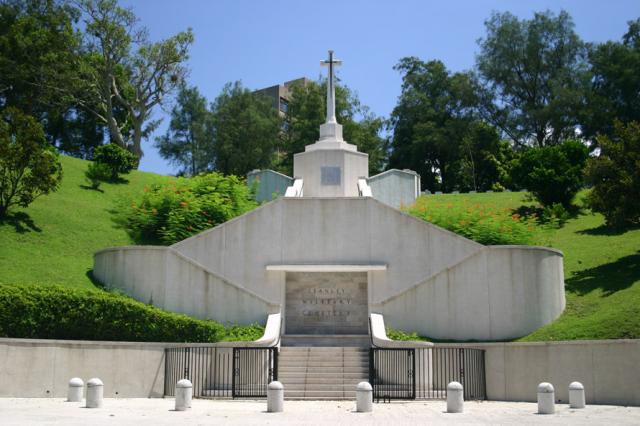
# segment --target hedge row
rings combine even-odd
[[[0,285],[0,337],[54,339],[120,341],[179,342],[216,342],[226,340],[254,340],[261,336],[263,328],[257,325],[226,327],[219,323],[212,321],[195,319],[184,315],[172,313],[138,302],[128,297],[99,290],[74,289],[60,286],[32,286]]]

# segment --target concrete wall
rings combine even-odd
[[[434,338],[460,340],[500,340],[516,338],[530,333],[557,318],[565,308],[564,287],[557,283],[563,283],[563,258],[561,252],[548,248],[516,246],[488,246],[466,258],[459,263],[438,273],[419,284],[372,307],[373,311],[384,314],[387,325]]]
[[[104,342],[70,341],[20,339],[8,339],[0,338],[0,397],[66,397],[68,381],[73,377],[79,377],[86,381],[96,376],[104,382],[104,397],[162,397],[164,393],[164,348],[168,344]]]
[[[388,264],[388,271],[370,273],[370,301],[382,301],[410,287],[443,269],[455,264],[484,246],[400,212],[371,198],[343,198],[333,199],[301,198],[281,198],[232,221],[178,243],[171,247],[234,283],[242,283],[244,287],[272,302],[279,303],[283,302],[284,275],[264,270],[267,265],[280,264]]]
[[[485,358],[487,394],[489,400],[535,401],[537,384],[544,381],[551,382],[555,386],[557,400],[564,403],[568,401],[568,383],[578,380],[584,384],[587,403],[594,404],[640,405],[640,344],[640,340],[603,340],[593,341],[515,343],[436,344],[440,347],[474,347],[486,350]],[[0,338],[0,397],[65,397],[69,378],[80,377],[86,382],[89,378],[100,377],[105,384],[105,397],[162,397],[164,388],[164,347],[184,345],[167,343],[143,343],[12,339]]]
[[[396,208],[413,204],[420,193],[420,177],[416,172],[392,169],[371,177],[368,180],[374,198],[384,203]]]
[[[273,313],[279,309],[269,304],[266,300],[210,271],[202,266],[167,247],[134,246],[108,249],[95,253],[93,274],[101,282],[111,288],[118,288],[137,300],[171,311],[182,313],[202,319],[211,319],[224,323],[239,323],[244,324],[263,321],[269,313]]]
[[[580,381],[585,387],[586,402],[593,404],[640,405],[640,340],[601,340],[589,341],[466,344],[462,346],[484,348],[488,399],[493,400],[520,401],[536,402],[536,387],[541,382],[549,382],[554,385],[556,400],[564,403],[568,403],[568,385],[573,381]],[[436,346],[461,346],[437,344]]]
[[[344,198],[287,198],[283,197],[210,230],[175,244],[170,248],[136,247],[105,250],[96,254],[94,275],[107,286],[118,288],[137,299],[166,309],[225,322],[249,323],[263,320],[267,314],[285,308],[285,271],[266,271],[268,265],[318,264],[323,265],[386,265],[386,269],[368,271],[368,303],[370,311],[383,313],[391,326],[435,337],[462,340],[501,340],[522,336],[558,317],[565,307],[562,256],[557,250],[523,247],[486,247],[448,231],[403,213],[370,197]]]
[[[357,179],[361,177],[368,177],[368,154],[359,152],[336,149],[318,149],[294,154],[294,178],[303,178],[304,184],[304,197],[358,197]],[[321,171],[321,167],[340,167],[340,185],[321,185]]]
[[[256,196],[256,201],[261,202],[270,201],[285,194],[287,187],[293,184],[293,180],[292,178],[272,170],[255,170],[247,174],[247,183],[250,188],[254,183],[257,185]]]

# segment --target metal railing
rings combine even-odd
[[[193,398],[257,398],[266,397],[266,391],[268,383],[273,380],[277,380],[277,347],[227,347],[199,346],[197,347],[178,347],[165,349],[165,371],[164,392],[165,396],[175,396],[175,385],[180,379],[187,378],[193,383]]]
[[[486,400],[486,388],[484,354],[484,350],[471,348],[438,347],[422,348],[370,348],[369,377],[373,390],[374,401],[398,399],[446,399],[447,384],[454,380],[463,384],[465,400]]]

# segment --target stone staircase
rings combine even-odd
[[[284,385],[285,393],[285,399],[332,400],[350,399],[355,400],[357,384],[362,381],[368,381],[368,349],[355,346],[348,347],[296,346],[282,346],[279,355],[279,363],[278,380]]]

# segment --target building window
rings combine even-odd
[[[288,101],[283,98],[280,98],[280,101],[279,108],[281,112],[286,113],[288,112]]]

